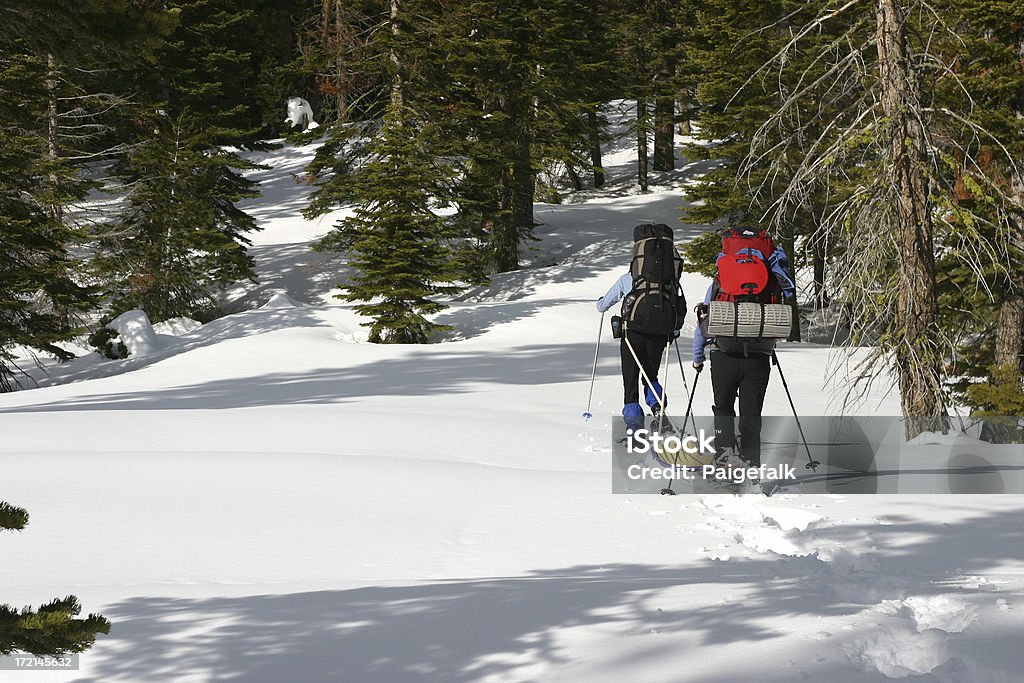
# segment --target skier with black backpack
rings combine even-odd
[[[746,467],[761,466],[761,416],[776,344],[781,338],[799,342],[799,322],[792,317],[795,307],[795,286],[786,254],[781,247],[776,247],[766,230],[746,227],[733,227],[722,232],[722,249],[716,260],[718,273],[708,289],[703,304],[697,305],[698,324],[694,335],[693,364],[698,373],[704,368],[706,346],[713,346],[710,355],[715,421],[715,449],[720,463]],[[739,447],[736,443],[735,426],[737,396],[739,400]]]
[[[667,344],[678,336],[686,313],[686,304],[679,282],[682,270],[682,261],[675,247],[671,228],[663,224],[643,224],[635,227],[633,252],[629,272],[621,276],[602,298],[597,301],[597,310],[603,313],[622,299],[621,315],[612,317],[613,336],[619,339],[624,392],[624,404],[622,415],[629,435],[645,427],[645,413],[639,401],[639,390],[642,376],[644,387],[644,398],[653,415],[659,416],[667,405],[667,398],[658,379],[658,369]]]

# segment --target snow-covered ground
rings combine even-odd
[[[357,314],[329,296],[344,267],[306,249],[339,215],[308,223],[298,215],[310,189],[294,180],[314,148],[294,146],[253,156],[274,167],[257,173],[266,194],[247,206],[263,227],[253,244],[262,282],[230,294],[240,312],[196,328],[183,320],[140,333],[138,352],[121,362],[87,357],[39,376],[41,388],[0,396],[0,499],[30,510],[27,530],[0,536],[0,602],[36,605],[71,592],[114,623],[73,673],[0,673],[2,681],[658,681],[873,682],[893,678],[942,683],[1001,683],[1024,680],[1024,499],[1018,496],[612,496],[610,434],[622,404],[617,348],[604,330],[591,422],[583,422],[599,317],[592,304],[625,268],[633,224],[665,221],[683,241],[704,228],[678,224],[682,184],[701,167],[684,161],[647,195],[631,191],[623,179],[634,159],[625,142],[605,159],[613,178],[607,191],[535,208],[541,240],[527,267],[459,297],[439,318],[457,328],[444,343],[422,346],[367,345]],[[838,409],[829,347],[784,344],[779,352],[798,410],[817,415]],[[856,408],[862,414],[899,414],[898,397],[877,393]],[[773,378],[765,413],[789,414],[783,387]],[[710,414],[710,386],[703,376],[694,404],[698,414]],[[708,283],[691,275],[683,282],[688,299],[700,298]],[[666,385],[673,401],[685,399],[675,368]],[[693,334],[690,319],[681,339],[684,352]]]

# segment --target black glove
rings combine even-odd
[[[698,363],[693,363],[694,368],[698,373],[702,371],[704,364],[703,360],[702,362]]]

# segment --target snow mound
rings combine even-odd
[[[187,334],[201,327],[202,323],[193,319],[185,317],[176,317],[153,325],[154,332],[159,335],[180,336]]]
[[[858,663],[868,672],[874,670],[889,678],[907,678],[913,675],[929,674],[949,659],[946,633],[936,629],[928,629],[918,632],[908,625],[901,624],[882,629],[876,634],[856,641],[848,650],[851,660]]]
[[[957,597],[949,595],[934,595],[932,596],[915,596],[905,599],[903,603],[918,630],[935,629],[951,633],[959,633],[966,629],[977,617],[977,610]]]
[[[264,309],[277,309],[297,307],[301,307],[303,304],[293,299],[283,292],[278,292],[273,294],[269,300],[259,308]]]
[[[132,356],[140,356],[147,355],[159,350],[161,347],[154,329],[146,313],[141,310],[133,310],[122,314],[105,326],[117,331],[121,342]]]

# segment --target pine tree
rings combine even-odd
[[[624,86],[621,94],[637,103],[636,128],[639,155],[638,166],[638,183],[645,192],[648,186],[648,165],[656,171],[669,171],[674,168],[675,156],[674,146],[676,95],[686,87],[687,60],[683,44],[691,39],[692,14],[695,9],[690,2],[674,2],[666,0],[644,0],[640,2],[621,2],[613,5],[615,43],[620,60],[619,76]]]
[[[118,221],[102,227],[96,235],[100,254],[94,261],[95,270],[106,283],[113,314],[136,308],[144,309],[154,323],[179,315],[208,320],[214,313],[217,288],[255,277],[253,260],[246,250],[248,232],[258,229],[253,218],[234,205],[242,199],[258,196],[254,183],[240,175],[240,171],[259,167],[234,153],[209,146],[207,132],[200,129],[200,124],[186,112],[174,119],[157,120],[155,133],[130,153],[123,172],[126,208]]]
[[[321,180],[306,215],[319,215],[350,199],[345,176],[358,168],[382,119],[372,106],[384,107],[390,101],[394,75],[400,72],[402,99],[423,120],[445,131],[435,136],[435,154],[459,163],[458,181],[445,190],[458,209],[458,222],[466,235],[482,239],[488,272],[518,269],[524,247],[533,238],[533,208],[539,172],[556,164],[572,169],[586,167],[594,130],[588,119],[609,89],[601,70],[609,58],[591,40],[605,30],[590,6],[576,0],[543,3],[527,0],[510,5],[489,0],[467,0],[444,4],[433,0],[406,0],[396,21],[387,20],[398,32],[377,31],[361,54],[374,55],[377,65],[363,71],[388,74],[378,91],[364,97],[364,120],[332,127],[328,140],[308,170]]]
[[[389,20],[389,6],[380,0],[350,3],[339,0],[323,0],[318,22],[307,30],[311,42],[303,47],[304,67],[314,74],[325,101],[333,100],[333,120],[327,120],[325,140],[306,169],[310,177],[317,179],[317,185],[303,214],[309,219],[328,213],[338,206],[354,200],[348,176],[368,154],[368,143],[380,130],[389,98],[393,66],[388,53],[394,43],[392,34],[378,29]],[[407,35],[420,35],[417,30]]]
[[[781,8],[778,2],[711,0],[696,14],[697,38],[691,49],[695,61],[702,65],[703,72],[697,86],[696,96],[699,103],[700,138],[714,146],[694,145],[686,150],[692,157],[719,162],[687,193],[698,204],[687,213],[687,220],[711,224],[723,219],[730,222],[759,221],[763,207],[752,205],[750,188],[739,172],[756,132],[772,112],[775,99],[767,84],[758,79],[748,81],[748,77],[770,58],[780,45],[771,32],[762,35],[758,32],[776,21]],[[760,177],[750,178],[750,184],[758,183]]]
[[[257,17],[251,4],[235,0],[175,0],[169,4],[178,12],[179,23],[158,56],[158,62],[146,85],[146,101],[162,104],[174,119],[187,111],[200,130],[206,134],[210,144],[243,144],[253,142],[263,122],[262,114],[255,105],[252,95],[259,81],[258,62],[252,37],[257,34]],[[282,101],[276,117],[284,119]]]
[[[119,116],[123,116],[125,84],[114,78],[114,58],[125,67],[146,58],[163,32],[169,31],[171,18],[161,11],[127,0],[57,1],[43,5],[27,0],[11,0],[0,6],[0,16],[8,28],[0,36],[0,219],[0,390],[11,390],[17,384],[10,346],[16,343],[67,360],[73,356],[57,344],[78,332],[78,317],[94,304],[92,293],[82,285],[79,263],[67,254],[82,245],[86,231],[66,213],[68,205],[84,197],[97,161],[111,158],[118,144],[113,135]]]
[[[76,618],[82,610],[76,596],[70,595],[61,599],[55,599],[36,610],[27,607],[19,610],[9,605],[0,604],[0,656],[15,653],[29,653],[39,656],[57,656],[85,651],[93,645],[97,634],[109,632],[110,626],[109,621],[100,615],[91,614],[85,619]],[[29,516],[25,510],[0,501],[0,530],[12,530],[21,531],[28,524]]]
[[[938,84],[939,96],[947,109],[963,113],[960,118],[948,119],[939,133],[956,152],[945,157],[950,176],[940,215],[949,216],[951,234],[974,233],[988,250],[983,260],[964,254],[968,247],[952,240],[940,256],[940,293],[949,312],[943,319],[952,336],[961,340],[956,369],[965,378],[955,386],[970,405],[991,411],[991,402],[978,398],[988,390],[1006,395],[1010,388],[1006,376],[1017,376],[1017,392],[1024,388],[1024,179],[1020,163],[1024,152],[1024,8],[1013,2],[981,0],[969,2],[947,2],[942,9],[947,25],[956,38],[943,46],[943,61],[952,66]]]
[[[682,80],[694,82],[701,143],[686,147],[690,156],[717,162],[687,194],[697,203],[685,213],[688,221],[712,223],[719,221],[771,225],[797,270],[808,261],[813,262],[814,304],[819,307],[829,304],[825,284],[826,257],[836,257],[834,241],[829,242],[820,227],[831,206],[842,201],[858,183],[854,178],[844,185],[833,182],[826,193],[822,184],[804,183],[800,186],[801,202],[789,202],[789,211],[779,214],[778,201],[813,139],[818,140],[831,121],[851,103],[843,98],[808,100],[790,104],[787,121],[766,126],[772,115],[802,83],[820,80],[834,85],[834,92],[853,92],[849,85],[829,76],[836,50],[835,39],[852,27],[842,20],[826,23],[786,52],[786,68],[763,68],[791,39],[795,30],[815,16],[819,5],[784,1],[768,2],[721,2],[713,0],[696,12],[697,26],[687,48],[689,62],[703,67],[697,75],[689,71]],[[764,150],[784,147],[786,153],[752,158],[750,151],[753,144]],[[867,29],[861,29],[854,36],[861,40]],[[803,130],[795,134],[796,121]]]
[[[956,78],[954,90],[974,100],[965,80],[956,76],[956,64],[945,60],[943,54],[960,41],[941,13],[929,11],[913,0],[877,0],[872,4],[827,4],[810,20],[794,28],[793,37],[748,79],[779,82],[779,102],[753,137],[742,171],[783,169],[785,173],[758,184],[755,191],[773,199],[775,224],[811,204],[822,188],[839,195],[822,226],[828,238],[844,246],[844,257],[832,272],[844,304],[851,313],[855,339],[875,346],[861,365],[861,377],[874,378],[888,365],[899,384],[908,437],[924,429],[944,427],[948,364],[957,343],[943,328],[936,254],[955,254],[977,272],[988,265],[999,265],[992,245],[978,225],[994,225],[992,217],[951,200],[957,191],[954,179],[982,184],[1004,210],[1020,205],[1008,188],[975,171],[984,164],[976,141],[1001,142],[979,122],[986,110],[954,105],[943,79]],[[824,33],[830,36],[829,48],[818,61],[800,60],[801,42]],[[809,118],[800,111],[809,105],[818,114]]]
[[[320,103],[322,123],[343,124],[368,118],[379,118],[384,103],[380,98],[387,81],[377,30],[388,14],[388,4],[382,0],[313,0],[317,10],[303,23],[299,36],[301,57],[297,63],[315,82],[318,99],[310,99]]]
[[[258,139],[270,139],[290,132],[290,126],[284,121],[287,98],[295,96],[306,98],[311,104],[318,122],[323,121],[323,109],[314,79],[302,69],[302,42],[304,29],[314,18],[320,5],[318,0],[254,0],[246,4],[253,12],[254,31],[247,42],[247,49],[251,50],[251,60],[255,73],[253,85],[243,95],[251,100],[253,109],[251,119],[254,125],[260,126]]]
[[[344,249],[349,253],[349,265],[357,271],[339,299],[360,302],[354,309],[369,318],[369,340],[376,343],[426,343],[433,333],[447,327],[432,322],[426,317],[445,309],[433,297],[452,294],[457,290],[453,283],[460,277],[453,230],[448,220],[436,214],[436,198],[445,194],[439,189],[452,178],[452,172],[433,153],[431,125],[420,122],[410,110],[397,101],[388,106],[382,129],[369,146],[370,159],[348,179],[355,208],[352,216],[344,219],[315,248],[328,251]]]
[[[77,330],[69,322],[69,314],[86,310],[93,304],[92,293],[75,279],[76,263],[68,254],[68,246],[80,240],[81,234],[49,211],[48,196],[38,191],[49,179],[53,164],[48,164],[45,137],[32,130],[45,108],[45,86],[40,76],[43,72],[44,62],[25,51],[10,50],[0,56],[0,90],[10,93],[10,97],[0,98],[0,118],[5,125],[0,126],[0,391],[12,391],[18,383],[11,346],[20,345],[48,353],[65,360],[74,356],[57,346],[57,342],[70,338]]]
[[[597,137],[597,106],[609,96],[611,86],[608,79],[609,54],[597,40],[610,33],[607,18],[601,14],[603,7],[571,0],[542,3],[524,0],[510,4],[488,0],[467,1],[442,5],[431,23],[433,40],[441,58],[423,80],[429,86],[431,115],[447,127],[454,157],[465,160],[456,194],[461,218],[486,232],[493,270],[504,271],[519,268],[525,246],[533,239],[534,222],[533,209],[539,172],[555,164],[571,169],[587,166]]]

